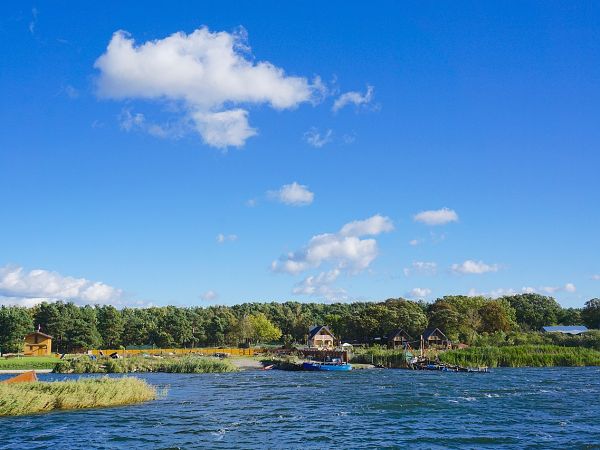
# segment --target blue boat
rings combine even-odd
[[[304,362],[302,365],[303,370],[316,371],[348,371],[352,370],[352,365],[347,363],[335,362]]]

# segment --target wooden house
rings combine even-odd
[[[24,350],[24,354],[28,356],[48,356],[52,354],[51,348],[52,346],[52,336],[43,333],[39,331],[36,331],[25,336]]]
[[[452,344],[451,340],[438,328],[429,328],[423,332],[421,338],[425,347],[432,348],[451,348]]]
[[[335,345],[335,337],[332,331],[326,326],[318,325],[310,328],[307,340],[308,347],[313,348],[333,348]]]
[[[388,348],[394,349],[399,348],[406,348],[407,344],[413,340],[413,339],[404,329],[400,328],[393,331],[388,337]]]

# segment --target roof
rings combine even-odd
[[[328,326],[316,325],[318,326],[314,326],[309,329],[309,334],[308,339],[311,339],[323,329],[324,329],[334,337],[334,333],[330,330]]]
[[[444,339],[448,339],[444,333],[438,328],[427,328],[423,333],[423,339],[427,339],[433,335],[437,333],[436,332],[440,334]]]
[[[391,332],[389,336],[389,339],[393,339],[398,336],[404,336],[408,338],[410,340],[412,340],[412,336],[405,331],[404,329],[400,328]]]
[[[588,331],[588,327],[581,325],[576,326],[546,326],[542,327],[542,331],[547,332],[556,332],[576,335]]]
[[[39,331],[35,331],[30,333],[29,333],[25,336],[31,336],[36,335],[51,339],[53,338],[53,337],[47,334],[43,333]]]

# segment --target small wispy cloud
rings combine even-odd
[[[35,35],[35,28],[36,28],[39,11],[34,6],[31,11],[32,15],[32,19],[29,23],[28,28],[31,35]]]
[[[600,274],[595,274],[591,276],[591,279],[594,280],[599,281],[600,279]]]
[[[483,274],[493,272],[497,272],[501,267],[497,264],[487,264],[482,261],[467,260],[462,263],[451,264],[451,271],[457,274]]]
[[[208,290],[204,292],[199,296],[201,300],[206,301],[213,301],[219,298],[219,294],[213,290]]]
[[[452,222],[458,222],[458,214],[453,210],[445,207],[437,210],[428,210],[422,211],[414,215],[413,218],[415,222],[420,222],[430,226],[443,225]]]
[[[333,135],[333,130],[329,129],[321,133],[316,127],[312,127],[312,128],[305,132],[303,136],[304,140],[310,145],[316,148],[321,148],[332,141]]]
[[[406,296],[410,298],[417,299],[422,299],[430,295],[432,291],[428,288],[415,287],[415,288],[406,293]]]
[[[410,276],[414,274],[431,275],[435,275],[437,271],[437,263],[433,262],[418,261],[414,261],[410,267],[403,268],[403,272],[405,276]]]
[[[226,242],[232,242],[237,241],[238,237],[236,234],[228,234],[228,235],[221,233],[219,233],[216,238],[217,243],[222,244]]]
[[[311,204],[314,199],[314,193],[309,190],[308,186],[293,182],[293,183],[284,185],[278,190],[267,192],[267,196],[271,199],[287,205],[296,206],[306,206]]]
[[[354,105],[358,107],[368,104],[372,101],[374,89],[373,86],[367,86],[367,91],[363,94],[356,91],[352,91],[344,93],[337,98],[334,103],[332,108],[333,112],[337,112],[343,108],[348,105]]]

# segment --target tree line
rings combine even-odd
[[[482,297],[456,296],[444,296],[431,303],[410,301],[400,298],[377,302],[331,303],[333,304],[293,302],[246,303],[233,306],[124,308],[118,309],[110,305],[78,306],[71,302],[42,303],[32,308],[0,306],[0,352],[21,352],[24,335],[36,329],[53,336],[53,351],[66,352],[86,350],[92,348],[114,348],[138,346],[153,346],[159,348],[250,345],[258,343],[277,343],[287,345],[305,342],[309,327],[316,324],[328,324],[341,341],[366,343],[375,342],[400,327],[416,338],[428,327],[438,327],[452,340],[470,343],[479,336],[497,332],[524,331],[537,331],[545,325],[574,325],[585,324],[591,328],[600,328],[600,298],[590,299],[583,308],[562,308],[554,298],[537,294],[523,294],[493,299]]]

